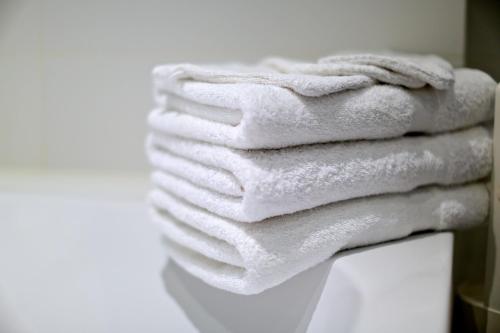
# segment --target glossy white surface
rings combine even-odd
[[[346,252],[262,294],[251,296],[236,295],[210,287],[186,273],[174,263],[168,262],[157,231],[148,221],[142,197],[148,185],[144,177],[68,174],[22,173],[2,172],[0,179],[0,332],[52,333],[63,332],[194,332],[198,330],[211,332],[446,332],[448,323],[452,244],[452,235],[448,233],[416,236],[409,239]]]

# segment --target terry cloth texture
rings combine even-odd
[[[416,136],[385,140],[309,145],[277,150],[245,151],[174,137],[168,137],[155,133],[148,138],[147,149],[150,160],[155,169],[152,176],[153,183],[194,204],[216,214],[244,222],[255,222],[273,216],[291,213],[342,200],[379,194],[410,191],[420,186],[433,184],[450,185],[472,181],[488,176],[492,162],[492,142],[490,130],[483,127],[475,127],[470,129],[432,136]]]

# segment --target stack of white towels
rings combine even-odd
[[[469,69],[454,69],[444,60],[434,56],[383,54],[352,54],[326,57],[315,63],[305,63],[276,58],[267,59],[257,65],[198,66],[187,64],[157,66],[153,72],[156,108],[149,115],[150,134],[147,141],[147,152],[154,169],[152,176],[154,187],[150,195],[152,219],[163,229],[170,256],[187,271],[216,287],[242,294],[254,294],[276,285],[325,260],[340,250],[404,237],[416,231],[462,228],[483,222],[488,212],[489,193],[483,181],[489,176],[492,163],[492,140],[488,122],[492,119],[495,82],[483,72]]]

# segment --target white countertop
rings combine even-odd
[[[161,245],[159,232],[148,222],[144,201],[148,185],[147,176],[123,174],[102,174],[73,171],[58,172],[54,171],[26,170],[17,171],[3,170],[0,174],[0,242],[0,332],[171,332],[185,332],[196,331],[172,298],[168,297],[160,273],[167,260],[166,254]]]

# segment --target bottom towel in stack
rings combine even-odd
[[[479,224],[488,214],[489,196],[485,184],[477,183],[468,185],[445,187],[424,187],[408,193],[387,194],[343,201],[287,215],[270,218],[258,223],[242,223],[213,214],[171,194],[165,190],[155,189],[150,196],[153,220],[160,225],[166,235],[171,257],[189,272],[216,287],[240,294],[255,294],[281,283],[293,276],[327,259],[333,254],[341,250],[404,237],[416,231],[454,229]]]

